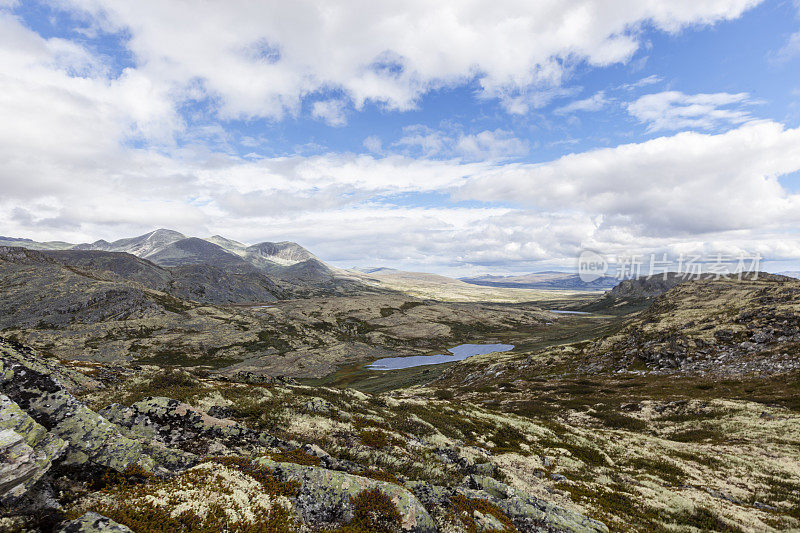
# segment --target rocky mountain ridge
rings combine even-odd
[[[160,266],[169,267],[203,264],[239,272],[256,271],[278,280],[298,286],[298,291],[305,292],[316,289],[333,291],[357,289],[352,280],[338,275],[336,270],[331,268],[299,244],[287,241],[258,243],[250,246],[216,235],[207,239],[187,236],[177,231],[161,228],[136,237],[122,239],[111,242],[99,240],[92,243],[72,244],[59,242],[41,243],[26,239],[2,238],[10,245],[39,250],[70,250],[116,252],[124,252],[150,261]]]

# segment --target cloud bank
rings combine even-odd
[[[476,88],[476,99],[498,99],[509,113],[525,113],[555,92],[570,92],[561,83],[576,63],[598,66],[626,62],[640,45],[640,30],[645,24],[669,32],[737,17],[757,2],[749,0],[577,2],[474,2],[467,8],[451,2],[345,3],[203,3],[188,11],[175,2],[118,3],[95,0],[64,0],[89,32],[122,32],[133,63],[118,68],[77,41],[42,37],[7,10],[0,9],[0,217],[2,234],[77,241],[133,235],[162,225],[196,235],[218,233],[244,241],[293,239],[339,265],[385,264],[430,270],[466,272],[490,266],[532,268],[541,261],[567,265],[583,246],[608,251],[756,251],[773,258],[800,258],[800,242],[792,235],[800,220],[800,195],[783,185],[782,178],[800,170],[800,130],[774,121],[753,119],[746,107],[752,99],[745,93],[686,94],[671,90],[639,97],[624,107],[630,115],[665,136],[571,154],[534,164],[517,160],[531,151],[531,143],[502,128],[471,132],[452,127],[409,126],[394,143],[372,135],[363,140],[368,153],[330,152],[310,156],[266,157],[256,152],[243,156],[226,149],[225,119],[266,117],[273,121],[303,112],[331,126],[343,127],[351,114],[370,102],[398,111],[415,107],[422,95],[439,88],[464,84]],[[562,107],[559,114],[596,111],[612,103],[600,92]],[[208,101],[213,117],[192,122],[180,106],[199,101]],[[649,75],[636,87],[646,87],[660,80]]]

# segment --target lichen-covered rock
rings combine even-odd
[[[280,448],[289,448],[288,444],[264,432],[255,431],[245,427],[229,419],[217,418],[180,401],[165,397],[148,397],[127,407],[114,403],[99,412],[106,418],[144,439],[172,447],[176,447],[198,454],[219,454],[227,451],[229,447],[237,451],[244,449],[251,450],[255,447]]]
[[[122,471],[136,463],[148,470],[154,469],[155,462],[145,454],[141,443],[124,436],[116,426],[87,407],[68,392],[62,383],[44,369],[37,368],[38,363],[31,354],[26,355],[3,345],[0,351],[0,389],[28,415],[48,432],[68,443],[62,460],[65,465],[78,465],[90,463]]]
[[[54,460],[58,458],[66,447],[66,443],[60,439],[51,435],[5,395],[0,394],[0,502],[7,502],[22,496],[48,471]]]
[[[304,466],[291,463],[277,462],[263,458],[258,461],[274,472],[275,476],[286,481],[294,481],[300,483],[300,491],[296,499],[296,505],[305,522],[314,526],[334,525],[349,522],[353,517],[353,499],[363,491],[377,488],[388,496],[397,508],[402,518],[401,524],[402,530],[423,533],[436,531],[435,523],[421,503],[411,492],[400,485],[313,466]]]
[[[97,513],[93,512],[88,512],[79,518],[63,524],[57,533],[134,533],[131,529]]]
[[[464,480],[469,492],[461,490],[465,496],[486,498],[496,504],[515,524],[519,529],[529,531],[553,531],[576,533],[607,533],[608,529],[605,524],[575,512],[545,501],[486,476],[471,475]]]

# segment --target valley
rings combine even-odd
[[[139,238],[50,250],[45,246],[0,246],[0,432],[2,488],[0,527],[10,531],[57,531],[66,521],[111,520],[134,531],[474,532],[479,531],[774,531],[800,528],[800,423],[800,280],[764,273],[755,280],[652,278],[628,279],[605,292],[484,286],[419,273],[360,273],[333,269],[292,243],[245,246],[222,238],[192,239],[161,229]],[[384,358],[434,355],[462,345],[494,345],[459,361],[391,369],[368,366]]]

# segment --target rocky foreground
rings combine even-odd
[[[0,340],[0,455],[1,491],[4,514],[0,527],[4,531],[349,531],[608,531],[602,523],[506,484],[479,445],[451,446],[448,438],[418,440],[418,435],[439,434],[433,427],[413,414],[420,404],[395,403],[395,411],[408,411],[394,422],[404,425],[397,432],[378,428],[387,426],[386,420],[368,414],[373,403],[378,410],[385,401],[350,391],[340,393],[336,402],[346,410],[304,388],[274,385],[254,389],[262,393],[250,396],[252,386],[232,386],[225,392],[180,373],[159,376],[162,387],[203,399],[204,410],[172,398],[148,396],[127,405],[112,402],[98,413],[68,391],[98,386],[83,377],[60,368],[22,346]],[[361,428],[357,441],[336,450],[336,457],[317,445],[283,438],[237,421],[247,414],[263,421],[261,414],[276,408],[274,397],[299,409],[293,419],[282,419],[284,435],[335,435],[341,427]],[[407,471],[405,475],[381,468],[386,463]],[[160,385],[149,380],[142,389]],[[406,450],[398,456],[395,448],[402,445]],[[238,402],[224,399],[228,395],[238,396]]]

